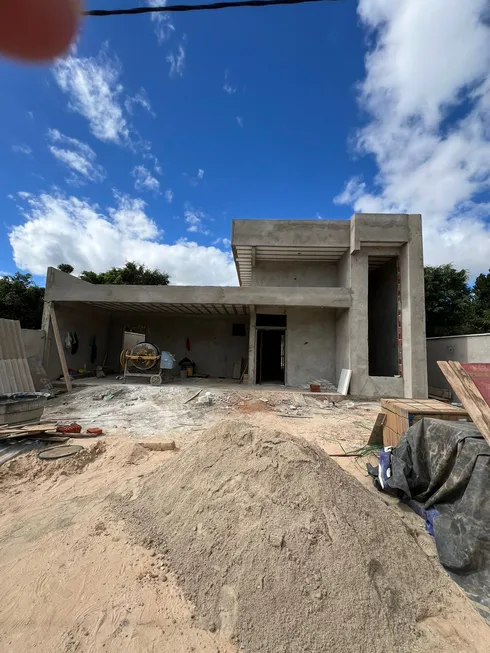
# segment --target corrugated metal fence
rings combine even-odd
[[[0,393],[28,392],[35,391],[34,385],[27,360],[21,333],[20,322],[13,320],[0,319]]]

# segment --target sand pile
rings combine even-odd
[[[103,441],[99,440],[86,446],[78,453],[73,456],[56,460],[42,460],[38,459],[38,451],[34,451],[13,460],[0,467],[0,487],[4,484],[14,484],[18,481],[27,482],[36,480],[55,479],[61,476],[68,476],[74,474],[79,474],[83,472],[87,466],[93,462],[106,451],[106,446]]]
[[[149,477],[139,495],[122,509],[137,533],[147,544],[164,553],[171,570],[175,571],[186,596],[195,604],[198,623],[236,641],[247,652],[397,653],[429,650],[429,644],[417,623],[438,612],[444,604],[443,594],[449,582],[421,550],[401,521],[376,497],[338,467],[318,448],[287,435],[228,420],[212,428],[186,449],[165,462]]]

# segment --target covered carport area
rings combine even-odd
[[[50,267],[47,276],[43,328],[47,334],[43,360],[49,379],[60,378],[62,368],[54,337],[53,315],[57,323],[68,368],[94,370],[99,366],[119,373],[119,359],[123,346],[124,333],[128,328],[143,332],[147,341],[173,354],[177,361],[188,356],[195,364],[197,373],[217,378],[232,378],[238,362],[242,360],[242,368],[248,365],[250,383],[255,382],[256,313],[280,312],[307,307],[346,309],[351,305],[351,294],[347,288],[153,286],[98,285],[89,283]]]

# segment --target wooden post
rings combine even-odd
[[[50,311],[50,315],[52,324],[53,332],[55,339],[61,364],[67,391],[72,391],[72,385],[67,366],[65,354],[64,352],[55,311],[53,304],[51,304]]]
[[[52,337],[51,330],[51,310],[52,302],[44,302],[43,312],[42,319],[42,325],[41,327],[44,332],[45,336],[43,352],[42,358],[41,362],[45,369],[49,374],[49,366],[51,347],[51,341]]]

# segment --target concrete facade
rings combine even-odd
[[[68,362],[69,367],[83,366],[86,356],[85,340],[96,335],[99,362],[116,368],[125,325],[145,325],[146,339],[175,354],[177,360],[187,355],[195,361],[199,372],[213,376],[230,377],[237,359],[248,363],[249,384],[257,381],[257,356],[264,356],[257,348],[257,331],[264,328],[280,331],[281,337],[271,336],[260,342],[278,343],[282,337],[281,353],[282,379],[287,385],[298,387],[316,379],[326,379],[337,385],[342,368],[352,369],[351,395],[425,397],[427,393],[421,216],[415,215],[355,214],[350,221],[299,221],[233,220],[232,244],[240,285],[227,287],[135,286],[92,285],[50,268],[47,275],[46,306],[55,306],[63,338],[66,331],[83,332],[84,351]],[[49,312],[46,308],[43,326],[48,332],[45,348],[45,366],[52,372],[56,359],[50,332]],[[232,335],[233,324],[246,324],[245,336]],[[370,374],[370,347],[372,368],[381,370],[381,374]],[[188,337],[191,345],[190,353],[184,348]],[[390,362],[382,360],[385,348]],[[382,271],[390,269],[389,280]],[[396,268],[396,285],[392,282]]]

